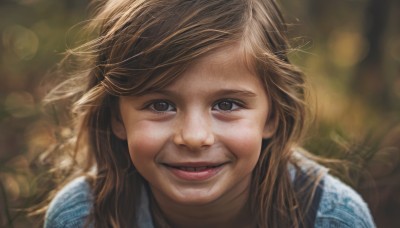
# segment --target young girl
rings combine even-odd
[[[367,206],[352,189],[327,173],[327,169],[308,159],[298,145],[305,127],[306,114],[304,77],[289,61],[285,24],[275,2],[270,0],[110,0],[100,6],[92,23],[99,33],[97,38],[83,46],[84,50],[76,54],[83,54],[89,61],[84,64],[86,69],[56,88],[48,97],[52,100],[69,99],[73,101],[74,137],[56,148],[67,154],[70,146],[74,147],[72,156],[75,162],[70,163],[60,154],[58,168],[69,167],[74,171],[68,174],[73,180],[60,189],[50,204],[45,219],[45,227],[285,227],[375,227]]]

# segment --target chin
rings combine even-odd
[[[172,198],[176,203],[187,206],[200,206],[210,204],[214,202],[219,198],[217,194],[213,194],[208,191],[200,190],[202,191],[200,191],[193,190],[189,192],[179,192],[179,195],[176,195]]]

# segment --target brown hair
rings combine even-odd
[[[72,146],[74,160],[88,161],[86,165],[81,165],[73,174],[89,174],[94,166],[95,174],[91,175],[94,200],[94,205],[91,218],[96,227],[116,226],[120,227],[137,226],[134,215],[141,191],[146,182],[135,169],[130,159],[126,141],[119,140],[111,131],[111,117],[118,117],[118,96],[138,95],[164,87],[175,80],[193,61],[219,48],[238,43],[243,47],[250,66],[262,80],[269,95],[272,113],[270,117],[278,122],[276,132],[268,141],[255,168],[251,185],[252,192],[250,201],[258,227],[298,227],[302,224],[307,207],[299,204],[299,196],[304,193],[309,199],[312,194],[294,190],[287,167],[293,160],[293,149],[300,140],[305,126],[306,111],[304,89],[304,76],[289,61],[287,56],[289,49],[286,36],[286,25],[274,0],[109,0],[99,7],[90,25],[98,31],[98,37],[84,45],[70,52],[70,56],[84,56],[85,69],[53,90],[47,97],[48,101],[68,99],[74,101],[72,108],[76,137],[63,144]],[[90,159],[81,159],[86,155]]]

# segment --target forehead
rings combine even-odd
[[[205,55],[195,60],[190,64],[188,68],[184,73],[184,74],[192,71],[196,71],[200,72],[205,71],[212,72],[216,74],[220,74],[223,70],[225,73],[229,72],[233,73],[234,72],[245,75],[250,73],[255,76],[256,74],[253,57],[248,53],[242,45],[238,44],[232,44],[234,45],[225,46],[212,51]]]
[[[233,45],[222,48],[220,48],[194,61],[189,66],[178,78],[167,87],[168,89],[197,91],[200,94],[202,90],[206,91],[215,90],[228,90],[232,89],[245,90],[249,90],[255,93],[264,93],[265,91],[262,81],[252,68],[251,62],[245,53],[242,47],[238,45]]]

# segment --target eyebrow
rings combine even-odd
[[[222,89],[224,90],[220,90],[215,94],[220,95],[234,95],[250,97],[255,97],[258,95],[254,92],[249,90],[241,89]]]
[[[251,98],[256,97],[257,97],[257,94],[254,92],[250,90],[244,89],[220,89],[222,90],[217,90],[214,94],[214,95],[219,96],[226,96],[228,95],[233,96],[231,95],[239,96],[243,96]],[[157,90],[150,92],[152,93],[161,94],[169,96],[174,96],[178,95],[174,92],[168,90],[162,89],[158,90]]]

